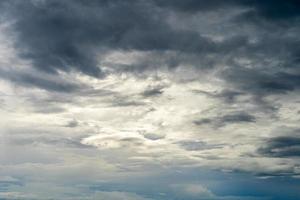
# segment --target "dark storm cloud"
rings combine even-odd
[[[158,6],[168,8],[173,10],[180,11],[188,13],[203,12],[215,10],[232,6],[236,5],[240,5],[238,0],[226,0],[228,1],[216,0],[207,1],[205,0],[188,0],[184,1],[178,0],[154,0],[154,1]]]
[[[59,70],[66,71],[77,70],[86,74],[97,77],[101,77],[103,73],[97,61],[97,56],[100,57],[100,53],[108,49],[117,49],[151,51],[160,51],[171,50],[196,53],[225,52],[245,44],[246,40],[242,37],[232,38],[225,42],[218,44],[207,38],[202,36],[195,32],[186,30],[175,30],[163,20],[163,12],[159,11],[154,5],[145,1],[94,1],[91,3],[76,0],[70,1],[62,1],[53,0],[49,1],[9,1],[3,10],[6,11],[8,20],[14,20],[13,29],[17,34],[16,46],[21,52],[21,57],[31,60],[36,68],[51,73],[55,73]]]
[[[58,70],[69,71],[73,68],[88,74],[95,76],[101,76],[101,71],[97,67],[90,48],[85,48],[88,44],[94,42],[96,36],[93,30],[94,25],[88,18],[93,19],[94,12],[90,11],[90,15],[86,19],[84,12],[88,12],[82,6],[82,13],[75,0],[73,4],[68,4],[67,1],[34,1],[14,1],[6,7],[7,8],[16,21],[14,28],[17,33],[18,37],[16,44],[17,48],[22,49],[22,56],[31,60],[32,60],[35,67],[44,71],[54,73]]]
[[[265,156],[274,157],[300,157],[300,138],[298,137],[287,136],[283,136],[281,137],[277,137],[268,139],[264,145],[258,149],[258,153]]]
[[[295,17],[299,17],[300,15],[300,2],[297,0],[288,0],[284,1],[278,0],[266,0],[262,1],[258,0],[247,0],[245,1],[241,0],[240,2],[241,4],[247,6],[255,8],[246,15],[250,17],[254,15],[258,15],[267,19],[272,20],[280,20],[284,19],[288,20]]]
[[[300,4],[298,0],[288,0],[284,1],[280,0],[231,0],[226,1],[220,0],[213,0],[209,1],[203,0],[188,0],[184,1],[178,0],[153,0],[156,4],[162,7],[166,7],[172,9],[187,12],[210,11],[223,8],[237,6],[248,8],[252,8],[247,14],[247,16],[258,15],[265,18],[273,20],[280,19],[289,19],[300,15]]]
[[[242,91],[254,95],[253,99],[258,99],[257,96],[262,96],[272,94],[281,94],[298,89],[300,84],[299,58],[300,52],[298,39],[292,35],[297,32],[297,20],[300,20],[300,6],[299,1],[294,0],[282,1],[268,1],[249,0],[243,1],[235,0],[226,2],[215,0],[209,2],[193,0],[185,1],[164,1],[156,0],[157,5],[173,10],[174,12],[179,11],[192,14],[196,12],[211,11],[215,12],[219,9],[225,9],[230,7],[234,7],[238,9],[246,9],[242,15],[237,15],[234,20],[236,25],[246,27],[250,24],[253,24],[254,19],[257,23],[256,31],[249,33],[249,37],[256,38],[254,43],[246,43],[233,51],[225,53],[218,52],[218,56],[213,58],[218,63],[228,65],[227,69],[221,73],[221,77],[231,84],[230,87],[234,90]],[[233,103],[240,94],[233,93],[223,96],[218,96],[228,103]],[[239,58],[245,58],[251,60],[251,68],[245,68],[245,64],[241,64],[236,62]],[[284,22],[285,26],[278,26],[270,28],[268,25],[278,23]],[[212,97],[217,97],[218,93],[214,94],[208,94]],[[271,104],[266,107],[272,107]],[[259,101],[254,102],[259,104]]]
[[[226,102],[233,103],[241,91],[258,95],[262,95],[292,91],[298,88],[300,73],[298,69],[299,63],[299,41],[293,37],[282,34],[289,31],[279,28],[272,32],[266,28],[262,27],[266,34],[261,34],[256,27],[254,32],[229,34],[221,40],[214,40],[208,35],[200,34],[198,30],[177,28],[169,23],[167,19],[169,13],[172,12],[176,15],[182,12],[193,14],[208,11],[217,12],[221,9],[233,8],[246,10],[242,16],[236,15],[241,20],[226,22],[235,27],[246,26],[250,20],[244,16],[252,16],[269,21],[286,20],[290,28],[295,26],[289,19],[298,19],[300,6],[297,0],[278,1],[236,0],[223,1],[219,0],[206,1],[202,0],[173,1],[165,0],[140,1],[134,0],[123,1],[117,0],[109,1],[105,0],[83,1],[79,0],[61,1],[56,0],[42,1],[26,1],[17,0],[1,2],[2,19],[12,23],[11,29],[15,36],[15,46],[20,56],[31,61],[36,69],[59,76],[58,71],[63,71],[67,72],[76,71],[95,77],[101,77],[105,75],[101,63],[101,58],[111,51],[116,50],[132,51],[132,50],[156,52],[156,54],[135,64],[124,66],[110,65],[109,67],[119,70],[132,71],[137,70],[142,71],[146,69],[167,66],[172,69],[182,64],[191,65],[200,71],[204,69],[211,69],[225,65],[227,67],[220,77],[232,85],[230,90],[222,94],[212,94],[216,97],[223,98]],[[58,84],[35,74],[16,74],[5,78],[21,84],[35,86],[43,89],[57,91],[73,91],[77,86],[69,83]],[[239,58],[250,59],[255,67],[246,68],[241,64],[235,61]],[[146,97],[160,95],[162,90],[151,89],[141,94]],[[251,44],[250,39],[255,36],[257,41]],[[169,52],[175,52],[170,57]],[[271,59],[275,63],[268,63]]]
[[[217,127],[221,127],[226,125],[229,124],[248,123],[252,123],[256,122],[256,117],[252,115],[245,112],[233,112],[235,113],[230,113],[225,115],[211,118],[205,118],[197,120],[194,121],[194,124],[197,125],[210,125],[210,124]]]
[[[101,69],[97,65],[95,50],[100,50],[102,48],[114,46],[117,48],[132,48],[134,47],[142,49],[161,48],[167,43],[160,42],[168,30],[150,32],[154,27],[158,30],[164,29],[160,23],[156,22],[152,19],[144,6],[139,6],[134,0],[132,4],[128,2],[114,1],[96,1],[92,3],[86,3],[83,1],[52,1],[34,3],[31,1],[14,1],[13,5],[8,6],[17,21],[14,27],[18,35],[17,47],[23,50],[22,56],[33,61],[35,67],[45,71],[54,73],[58,70],[68,71],[75,69],[84,73],[97,77],[102,75]]]

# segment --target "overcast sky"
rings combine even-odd
[[[300,5],[298,0],[49,0],[0,0],[0,200],[293,200],[300,199],[300,40]]]

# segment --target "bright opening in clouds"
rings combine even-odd
[[[298,0],[92,0],[0,0],[0,200],[295,200],[300,199],[300,54],[300,5]]]

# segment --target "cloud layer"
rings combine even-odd
[[[139,200],[192,199],[295,199],[299,194],[295,186],[299,182],[300,170],[299,111],[300,61],[300,6],[297,0],[278,1],[238,0],[221,1],[181,0],[95,0],[91,1],[75,0],[66,1],[52,0],[2,0],[0,4],[0,128],[0,199],[135,199]],[[269,184],[276,188],[285,187],[287,192],[283,194],[253,186]],[[240,189],[239,185],[255,189]]]

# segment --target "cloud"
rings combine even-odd
[[[209,190],[203,186],[199,184],[174,184],[170,186],[174,189],[175,192],[179,194],[187,197],[187,198],[200,199],[213,199],[215,195]]]
[[[293,37],[279,37],[281,31],[277,30],[269,38],[254,31],[246,34],[237,29],[237,34],[228,36],[224,34],[220,40],[213,39],[216,32],[204,33],[200,31],[177,27],[168,21],[169,17],[169,9],[174,9],[175,14],[178,10],[184,11],[197,16],[198,11],[220,12],[219,9],[228,9],[232,7],[236,9],[249,9],[261,17],[277,20],[297,17],[297,3],[292,0],[287,1],[283,4],[257,1],[244,1],[234,0],[224,3],[223,1],[215,0],[208,4],[201,1],[190,0],[186,2],[154,1],[145,2],[133,1],[129,3],[125,1],[97,1],[91,3],[75,0],[70,2],[52,1],[17,1],[12,3],[8,1],[3,3],[5,20],[12,21],[10,31],[14,33],[14,46],[19,56],[25,60],[29,60],[35,68],[41,71],[59,76],[61,71],[68,73],[77,72],[100,78],[107,74],[107,67],[103,62],[107,53],[115,50],[149,52],[155,53],[161,57],[161,62],[157,64],[157,56],[149,58],[123,68],[130,72],[137,68],[142,71],[146,69],[156,69],[166,65],[170,68],[175,68],[183,64],[193,66],[200,70],[207,69],[220,68],[220,64],[230,67],[222,73],[221,78],[230,83],[237,89],[257,94],[285,92],[292,91],[297,88],[300,73],[292,73],[276,66],[281,65],[290,65],[297,62],[299,46]],[[45,79],[45,75],[20,74],[13,72],[13,75],[7,75],[6,71],[1,78],[9,79],[19,84],[32,85],[48,90],[70,91],[78,87],[69,83],[58,83]],[[257,67],[251,69],[240,66],[239,59],[249,59],[253,62],[273,59],[275,64],[274,71],[257,70]],[[149,89],[143,95],[152,95],[161,93],[161,90]],[[108,72],[120,69],[116,64],[111,63]],[[226,21],[229,25],[238,26],[238,22]],[[283,48],[292,53],[285,55]],[[272,62],[267,65],[274,65]],[[170,56],[171,51],[174,55]]]
[[[124,137],[117,135],[111,135],[101,136],[100,134],[97,138],[97,136],[93,136],[88,138],[83,139],[82,143],[86,145],[92,145],[97,147],[101,149],[118,149],[129,148],[133,147],[134,148],[143,145],[143,140],[139,139],[141,138],[133,137]]]
[[[263,179],[272,177],[272,185],[282,177],[287,180],[299,178],[299,92],[300,78],[299,5],[298,1],[218,0],[171,0],[96,0],[92,1],[74,0],[67,1],[51,0],[2,0],[0,6],[0,165],[1,198],[38,199],[175,199],[256,199],[251,197],[242,197],[240,193],[262,197],[266,191],[258,192],[248,186],[248,177],[244,188],[238,175],[245,174],[252,178],[261,178],[257,182],[264,184]],[[218,172],[226,173],[226,178],[215,177],[198,184],[202,174],[197,171],[186,175],[184,171],[192,168],[205,168],[211,173],[202,173],[205,177]],[[294,186],[284,191],[286,197]],[[222,185],[223,191],[212,186]],[[98,192],[91,190],[96,184]],[[225,189],[229,196],[222,196]],[[275,194],[271,194],[271,199],[276,199]],[[228,184],[235,189],[227,189]]]
[[[298,1],[294,0],[289,0],[284,2],[278,1],[272,1],[266,0],[268,1],[251,0],[247,1],[239,0],[230,0],[225,2],[221,0],[214,0],[209,3],[205,1],[200,0],[190,0],[183,2],[179,0],[173,1],[154,0],[160,6],[167,7],[189,13],[198,12],[202,11],[202,12],[215,10],[219,9],[223,9],[227,7],[237,6],[250,7],[254,9],[248,12],[251,17],[250,12],[253,16],[255,14],[265,18],[273,20],[294,18],[299,16],[299,5]]]
[[[168,23],[159,19],[164,15],[154,4],[136,1],[129,2],[119,1],[110,2],[104,1],[97,1],[93,3],[88,3],[76,0],[71,2],[51,1],[27,1],[25,2],[17,1],[13,3],[7,2],[5,8],[6,20],[13,20],[12,29],[16,34],[15,46],[22,58],[32,61],[34,67],[45,72],[57,74],[59,71],[70,72],[74,70],[96,77],[101,77],[105,73],[99,65],[98,56],[112,49],[148,51],[156,51],[160,52],[169,51],[176,51],[191,54],[195,54],[222,53],[234,50],[247,43],[247,39],[242,36],[233,37],[223,42],[216,42],[194,31],[173,29]],[[72,15],[68,13],[77,13]]]
[[[232,124],[247,123],[254,123],[256,120],[255,116],[252,115],[245,112],[236,112],[234,113],[230,113],[219,117],[211,118],[206,118],[194,121],[194,124],[199,125],[212,124],[218,127],[224,126],[228,124]]]
[[[163,135],[152,133],[142,133],[142,134],[146,139],[153,140],[159,140],[165,138],[165,135]]]
[[[154,199],[148,198],[146,198],[134,193],[127,192],[113,191],[98,191],[94,193],[94,194],[86,196],[75,196],[71,198],[73,199],[79,200],[152,200]],[[50,198],[42,196],[43,195],[33,195],[25,193],[9,192],[0,192],[0,198],[2,198],[8,200],[17,200],[22,199],[27,200],[31,199],[32,200],[41,199],[45,200],[50,199]],[[69,200],[72,199],[68,197],[63,197],[59,199],[65,200]],[[65,188],[66,190],[70,190],[69,188]],[[59,189],[61,188],[56,188]]]
[[[69,122],[68,123],[66,126],[67,127],[73,128],[78,126],[79,125],[78,121],[74,120],[73,120]]]
[[[185,141],[180,141],[179,143],[185,150],[190,151],[197,151],[213,149],[218,148],[222,148],[222,145],[212,144],[207,144],[206,142],[200,141],[191,141],[187,140]]]
[[[155,96],[162,94],[163,92],[161,88],[152,88],[154,89],[149,89],[143,92],[142,94],[144,97],[148,97]]]
[[[234,103],[236,102],[238,97],[244,94],[243,92],[232,90],[225,89],[225,90],[218,92],[210,92],[199,90],[192,90],[197,94],[203,94],[208,96],[209,97],[215,98],[223,100],[227,103]]]
[[[64,2],[58,1],[40,1],[37,3],[30,1],[24,2],[18,1],[13,3],[7,3],[5,10],[9,11],[8,18],[16,21],[13,25],[13,29],[17,34],[16,47],[22,51],[21,56],[26,59],[30,59],[36,68],[45,72],[54,73],[61,71],[69,72],[75,70],[92,76],[99,77],[103,76],[103,72],[97,62],[97,55],[106,48],[118,48],[131,50],[162,50],[207,51],[213,50],[214,44],[207,39],[189,31],[180,31],[172,30],[167,24],[155,17],[154,13],[161,15],[154,7],[146,3],[141,3],[134,1],[130,3],[121,1],[110,2],[102,1],[97,1],[94,3],[85,3],[81,1]],[[182,38],[179,42],[176,38]],[[68,13],[77,13],[72,15]]]
[[[146,198],[139,195],[133,193],[119,192],[118,191],[114,192],[108,192],[102,191],[104,192],[96,192],[95,197],[92,199],[107,200],[122,200],[126,199],[135,200],[151,200],[151,198]]]
[[[260,94],[264,95],[278,93],[283,93],[291,91],[298,89],[299,81],[299,74],[292,74],[283,72],[271,73],[271,74],[259,71],[260,70],[238,69],[231,69],[224,72],[224,76],[227,80],[231,81],[241,90],[250,92],[256,94]]]
[[[222,122],[225,123],[231,123],[248,122],[255,122],[255,117],[247,113],[235,113],[237,114],[232,114],[224,115],[221,119]]]
[[[239,2],[243,3],[248,6],[254,6],[255,10],[248,13],[248,16],[258,15],[265,18],[269,20],[287,20],[299,17],[299,2],[294,0],[289,0],[284,2],[284,3],[280,1],[268,1],[268,0],[263,2],[256,0],[252,0],[254,1],[247,1],[245,2],[241,1]]]
[[[29,72],[31,73],[12,70],[0,70],[0,77],[3,79],[9,80],[19,86],[20,85],[24,87],[35,87],[50,91],[59,92],[67,92],[65,93],[72,92],[78,90],[84,86],[81,84],[76,83],[73,81],[69,81],[59,77],[55,76],[50,76],[45,74],[41,74],[37,72],[33,71]]]
[[[268,139],[264,145],[258,149],[258,153],[265,156],[276,157],[299,157],[300,155],[300,138],[298,137],[286,136],[282,136],[280,137],[276,137]]]

